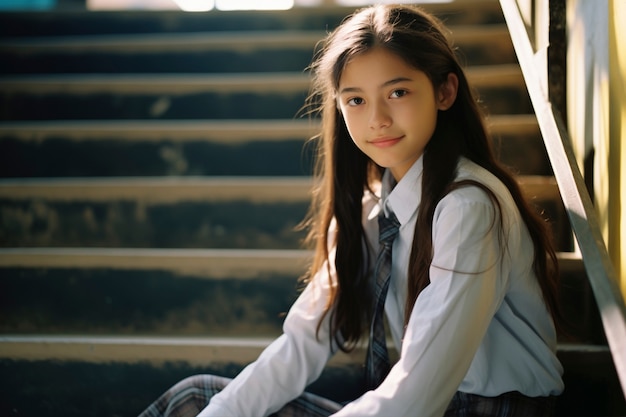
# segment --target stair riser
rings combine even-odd
[[[0,105],[3,110],[1,116],[1,120],[52,120],[65,119],[69,120],[138,119],[293,119],[303,107],[308,94],[306,90],[278,93],[269,92],[264,94],[252,92],[219,93],[203,92],[184,94],[174,94],[168,91],[158,92],[159,87],[155,85],[156,93],[126,94],[93,93],[88,95],[53,93],[43,95],[39,93],[0,93]],[[517,86],[483,87],[479,93],[481,101],[489,105],[488,111],[492,114],[526,114],[531,112],[531,105],[525,90]]]
[[[246,201],[216,202],[210,203],[182,201],[174,204],[147,203],[140,200],[103,202],[67,201],[48,201],[37,199],[31,201],[11,200],[0,200],[0,213],[3,220],[0,230],[0,247],[142,247],[221,248],[294,249],[299,248],[303,233],[294,231],[295,227],[304,217],[309,204],[305,201],[298,202],[254,203]],[[572,251],[572,240],[568,221],[562,205],[553,201],[532,201],[545,218],[550,220],[557,248],[561,251]]]
[[[293,203],[278,202],[257,204],[245,201],[205,203],[201,202],[180,202],[176,204],[146,204],[139,201],[113,201],[108,203],[90,202],[48,202],[40,200],[27,201],[0,201],[0,217],[2,221],[0,228],[0,247],[103,247],[188,248],[273,248],[278,249],[299,248],[303,233],[294,231],[295,226],[304,218],[308,205],[305,201]]]
[[[77,53],[60,51],[53,53],[44,51],[32,54],[19,49],[0,52],[0,62],[8,63],[0,68],[0,74],[51,74],[74,73],[191,73],[268,72],[290,71],[301,72],[311,64],[315,45],[314,43],[298,48],[264,49],[260,47],[250,51],[234,51],[230,50],[210,51],[185,51],[183,45],[181,51],[171,52],[99,52],[81,51]],[[493,47],[487,48],[483,45],[463,45],[460,39],[460,56],[464,65],[487,65],[516,63],[516,58],[511,45],[494,43]]]
[[[283,94],[271,93],[263,95],[252,93],[241,93],[225,94],[203,93],[182,95],[160,94],[131,95],[99,94],[92,94],[84,96],[75,96],[60,94],[33,95],[25,94],[0,95],[0,104],[3,108],[1,120],[56,120],[60,119],[95,120],[118,119],[122,120],[137,119],[292,119],[303,106],[307,93],[303,91]]]
[[[255,50],[248,53],[240,53],[228,51],[207,52],[203,53],[185,52],[165,54],[161,53],[125,54],[96,53],[64,54],[49,54],[23,55],[16,53],[0,53],[0,62],[10,63],[0,68],[0,74],[47,74],[70,73],[170,73],[174,72],[189,73],[264,72],[292,71],[301,72],[311,63],[313,44],[310,49]]]
[[[253,279],[224,278],[218,279],[181,276],[172,272],[155,270],[65,269],[40,269],[0,268],[0,333],[59,334],[174,335],[217,337],[226,336],[257,337],[274,337],[280,334],[283,316],[298,295],[298,276],[279,276],[262,274]]]
[[[199,374],[209,374],[232,377],[239,373],[244,364],[238,363],[209,363],[205,365],[193,365],[183,362],[171,362],[155,366],[147,363],[123,363],[116,362],[99,364],[77,361],[62,361],[48,360],[30,361],[5,359],[0,361],[0,415],[37,415],[73,417],[107,417],[119,415],[137,415],[166,390],[184,378]],[[566,371],[564,378],[567,389],[557,400],[555,416],[617,416],[626,414],[626,405],[623,398],[619,396],[620,386],[609,352],[559,352],[559,358],[564,363]],[[358,364],[327,368],[318,380],[308,387],[307,391],[341,402],[358,397],[363,370]]]
[[[344,16],[354,9],[344,9],[331,9],[326,12],[313,10],[308,16],[304,13],[272,12],[230,12],[226,13],[216,12],[201,13],[161,12],[156,11],[144,12],[139,11],[84,13],[77,12],[37,13],[0,13],[0,37],[37,37],[52,36],[153,33],[200,32],[291,30],[322,30],[327,27],[336,27]]]
[[[203,366],[184,363],[168,363],[158,366],[142,363],[128,364],[124,363],[94,364],[79,362],[37,361],[22,361],[0,360],[0,415],[86,417],[136,416],[166,390],[181,380],[192,375],[209,374],[230,377],[236,376],[244,366],[240,363],[209,363]],[[361,365],[355,365],[327,368],[316,382],[309,387],[308,391],[340,402],[357,398],[363,372]]]
[[[0,177],[82,177],[186,175],[209,176],[290,176],[312,175],[313,146],[305,146],[305,138],[286,139],[279,141],[252,140],[248,142],[231,144],[208,142],[204,140],[185,140],[185,142],[164,141],[146,141],[136,138],[111,137],[98,140],[65,140],[61,137],[38,141],[21,140],[10,136],[0,137]],[[551,175],[551,168],[539,135],[529,137],[523,134],[518,136],[508,135],[499,137],[496,143],[501,161],[520,174]]]
[[[15,140],[0,137],[0,177],[84,177],[185,175],[202,176],[299,176],[311,174],[313,149],[309,146],[303,149],[304,139],[288,139],[279,142],[262,140],[239,144],[214,143],[203,141],[189,141],[178,143],[170,141],[150,142],[136,141],[118,137],[95,141],[78,141],[58,139],[51,139],[41,142]]]
[[[68,201],[24,200],[0,200],[0,216],[3,220],[0,226],[0,247],[145,247],[218,248],[299,249],[303,233],[294,231],[295,226],[304,219],[309,204],[305,199],[298,202],[254,203],[243,200],[215,202],[183,201],[167,204],[146,202],[139,199],[105,202],[84,201],[79,198]],[[572,251],[572,243],[568,221],[562,205],[551,200],[532,201],[546,218],[550,219],[558,251]]]
[[[0,268],[0,333],[57,334],[169,335],[201,335],[213,337],[230,336],[244,337],[273,336],[279,335],[284,315],[297,296],[300,276],[305,272],[305,263],[301,261],[302,269],[297,273],[284,274],[268,270],[260,271],[254,277],[239,278],[236,271],[229,278],[217,273],[180,274],[171,270],[143,269],[67,268]],[[561,276],[561,299],[571,339],[563,338],[567,342],[600,344],[606,343],[593,294],[579,267],[572,270],[564,270]],[[241,264],[245,269],[246,259],[241,259]],[[251,258],[250,271],[255,270]],[[276,271],[281,262],[276,260]]]

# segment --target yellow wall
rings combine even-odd
[[[622,293],[626,296],[626,145],[622,145],[626,138],[626,0],[568,0],[567,5],[567,33],[568,39],[567,62],[567,88],[568,128],[581,171],[586,178],[593,178],[593,198],[601,230],[622,289]],[[593,172],[584,172],[585,161],[593,157]]]
[[[622,292],[626,298],[626,144],[623,143],[626,139],[626,0],[610,0],[609,5],[609,48],[610,76],[609,80],[610,90],[609,101],[610,105],[609,126],[610,147],[609,152],[609,175],[613,179],[610,184],[609,193],[611,197],[607,208],[610,227],[608,237],[608,247],[611,258],[614,262],[617,274],[621,281]]]

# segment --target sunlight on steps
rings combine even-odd
[[[232,377],[279,333],[285,313],[297,295],[311,253],[301,248],[302,233],[293,230],[305,214],[311,194],[311,149],[306,145],[319,126],[316,118],[299,117],[309,83],[307,71],[316,42],[350,11],[350,7],[324,5],[285,11],[180,13],[176,11],[0,13],[0,59],[7,64],[0,68],[0,370],[0,415],[30,414],[75,416],[135,414],[172,383],[196,372],[214,372]],[[568,315],[578,325],[576,342],[560,341],[559,356],[565,364],[568,390],[560,407],[562,416],[577,410],[583,415],[593,415],[593,409],[623,410],[621,398],[615,398],[612,365],[580,258],[574,254],[570,230],[499,5],[495,0],[432,2],[423,5],[448,23],[470,78],[488,114],[488,125],[502,161],[517,171],[524,192],[550,221],[557,241]],[[349,399],[361,374],[361,350],[354,355],[339,355],[312,390],[332,398]]]

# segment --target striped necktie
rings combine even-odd
[[[376,280],[374,298],[374,307],[369,339],[369,344],[366,361],[366,374],[365,378],[366,390],[375,389],[386,377],[390,369],[390,362],[386,345],[386,339],[384,325],[384,306],[391,275],[391,262],[392,244],[398,233],[400,224],[392,212],[387,219],[382,211],[378,217],[380,250],[376,262],[375,272]]]

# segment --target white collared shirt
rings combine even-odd
[[[495,193],[502,208],[503,232],[500,236],[499,215],[485,191],[473,186],[457,189],[445,196],[437,205],[432,225],[433,259],[430,269],[430,284],[418,297],[404,333],[404,312],[407,293],[407,269],[421,193],[422,158],[420,158],[391,191],[391,173],[383,175],[381,199],[366,194],[364,201],[363,225],[372,252],[369,259],[375,259],[378,248],[377,216],[381,209],[394,212],[401,225],[393,247],[392,275],[385,308],[394,344],[400,353],[400,358],[381,385],[344,407],[334,417],[442,416],[456,390],[489,397],[514,390],[529,396],[557,395],[563,391],[562,368],[556,356],[556,333],[532,269],[533,245],[526,228],[508,191],[493,175],[465,158],[459,162],[457,180],[472,179],[482,183]],[[316,339],[316,329],[325,305],[330,286],[328,269],[324,267],[316,275],[291,308],[283,326],[283,334],[276,340],[221,393],[217,395],[199,416],[267,416],[301,394],[307,385],[317,379],[332,354],[327,315]],[[330,281],[334,282],[334,252],[330,252]]]

